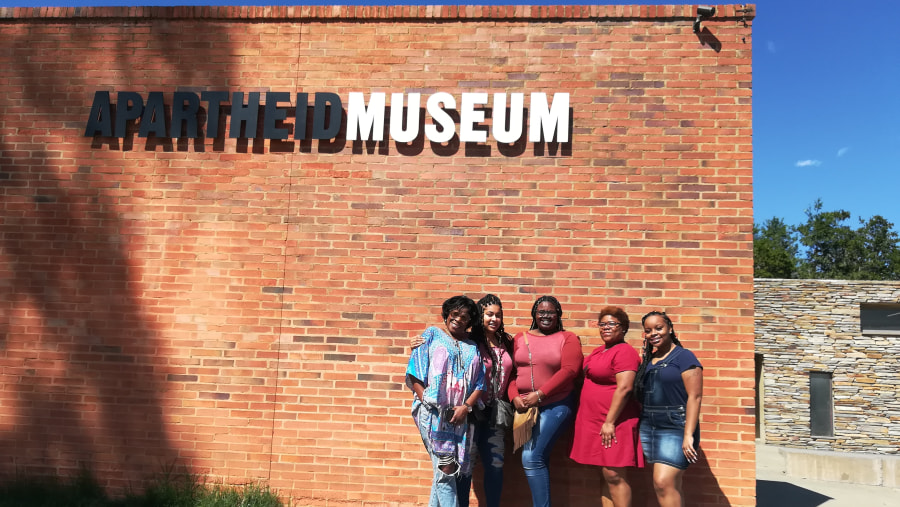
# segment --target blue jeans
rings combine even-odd
[[[430,442],[428,425],[417,419],[417,424],[424,444],[433,464],[433,476],[429,507],[468,507],[472,476],[460,473],[458,464],[456,464],[456,474],[446,474],[440,468],[439,463],[440,457],[434,453]],[[419,414],[428,409],[422,407]]]
[[[573,412],[571,405],[572,395],[570,394],[566,399],[539,408],[539,416],[538,421],[532,429],[532,438],[523,445],[522,463],[532,496],[533,507],[547,507],[551,506],[550,497],[550,479],[548,465],[551,450],[553,445],[572,418]]]
[[[477,424],[475,430],[475,440],[484,473],[484,481],[485,497],[487,507],[499,507],[503,483],[503,471],[505,447],[505,429],[494,427],[486,420]]]

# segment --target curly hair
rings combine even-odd
[[[608,315],[614,317],[619,322],[622,327],[623,333],[628,333],[630,322],[628,315],[622,308],[615,306],[606,306],[601,309],[597,319],[599,323],[603,317]]]
[[[442,305],[442,320],[446,321],[450,314],[454,311],[464,309],[468,312],[470,319],[470,323],[474,323],[479,315],[479,309],[475,302],[470,298],[464,295],[458,295],[445,300]]]

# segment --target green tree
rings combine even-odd
[[[879,215],[875,215],[867,221],[860,219],[861,227],[856,231],[862,244],[862,257],[859,265],[860,269],[858,278],[872,280],[900,280],[900,248],[898,244],[900,237],[893,229],[893,224]]]
[[[798,261],[798,248],[793,228],[787,225],[780,218],[771,218],[761,226],[754,224],[753,232],[754,264],[754,276],[758,278],[797,278]]]
[[[800,242],[805,248],[805,257],[801,263],[800,270],[800,278],[843,279],[857,279],[860,259],[862,254],[862,245],[855,230],[843,223],[852,216],[846,210],[822,211],[822,202],[818,199],[806,210],[807,222],[796,227]]]
[[[754,224],[754,276],[760,278],[806,278],[858,280],[900,280],[900,235],[893,229],[895,225],[878,214],[866,220],[859,219],[860,228],[854,229],[846,223],[852,215],[845,210],[823,211],[822,201],[818,199],[806,211],[806,222],[797,226],[791,226],[776,218],[769,219],[761,226]]]

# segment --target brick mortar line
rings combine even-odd
[[[486,6],[430,5],[426,6],[397,5],[393,6],[193,6],[169,7],[0,7],[0,24],[13,20],[80,19],[215,19],[250,20],[383,20],[408,21],[424,19],[443,20],[538,20],[581,19],[594,21],[658,19],[673,20],[691,20],[695,18],[694,5],[506,5]],[[717,6],[717,14],[707,22],[753,20],[756,10],[754,4],[731,4]]]

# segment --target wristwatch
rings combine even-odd
[[[467,408],[467,412],[470,413],[473,411],[473,407],[466,402],[464,402],[464,404]]]

